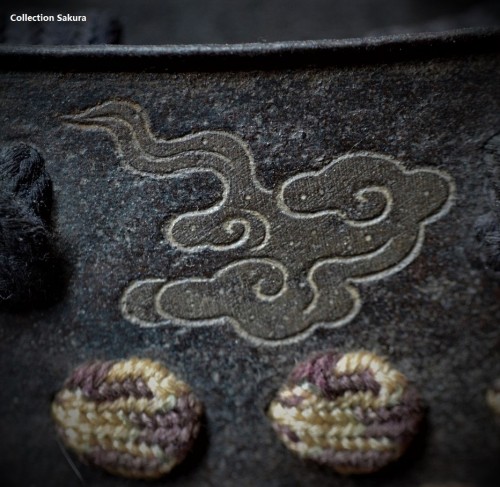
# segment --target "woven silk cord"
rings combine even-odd
[[[394,369],[382,358],[368,351],[361,351],[343,354],[335,351],[327,351],[313,356],[295,367],[286,383],[269,406],[268,415],[278,436],[289,449],[304,459],[311,460],[330,467],[343,474],[373,473],[396,459],[402,454],[417,431],[422,418],[422,406],[415,389],[409,385],[404,375]]]
[[[76,369],[56,396],[52,404],[52,414],[57,430],[65,445],[74,451],[82,461],[102,468],[110,473],[126,477],[150,479],[159,477],[167,473],[176,465],[182,461],[191,448],[199,430],[202,406],[186,384],[178,379],[162,364],[148,359],[133,358],[119,361],[97,361],[86,363]]]
[[[496,415],[500,416],[500,379],[497,379],[492,386],[487,392],[486,399],[487,397],[487,402],[490,407]]]

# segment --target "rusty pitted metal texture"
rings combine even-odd
[[[200,435],[187,459],[165,478],[171,486],[309,486],[329,483],[341,486],[413,486],[450,483],[492,487],[499,483],[500,428],[484,397],[500,373],[499,201],[500,127],[500,33],[496,31],[458,31],[449,33],[354,40],[220,46],[138,47],[0,47],[0,135],[2,148],[25,144],[40,153],[52,182],[52,243],[61,262],[52,276],[64,290],[54,304],[0,308],[0,375],[2,386],[0,409],[0,479],[7,485],[146,485],[139,481],[118,479],[80,462],[58,441],[50,413],[51,400],[72,370],[82,363],[139,356],[161,362],[186,381],[205,407]],[[328,348],[345,355],[362,349],[388,359],[419,392],[426,418],[413,442],[400,460],[373,474],[349,476],[305,462],[282,446],[267,416],[268,407],[295,365],[311,354]]]

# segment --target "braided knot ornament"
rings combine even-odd
[[[490,389],[487,392],[486,399],[487,397],[487,402],[491,409],[496,415],[500,416],[500,377],[494,383]]]
[[[409,385],[405,376],[390,366],[383,358],[366,351],[342,354],[334,351],[327,351],[297,365],[293,370],[288,381],[280,390],[268,408],[268,415],[276,432],[285,445],[302,458],[326,465],[343,474],[373,473],[396,459],[402,454],[417,431],[422,417],[422,406],[415,389]]]
[[[176,465],[182,461],[190,449],[199,431],[202,406],[186,384],[178,379],[162,364],[146,359],[133,358],[121,361],[94,361],[78,367],[68,379],[53,401],[52,414],[58,432],[66,446],[70,448],[85,462],[102,468],[110,473],[131,478],[157,478],[167,473]]]

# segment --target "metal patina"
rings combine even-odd
[[[461,32],[357,40],[218,46],[68,48],[0,48],[1,143],[27,143],[41,154],[53,183],[53,229],[57,250],[64,260],[65,295],[50,307],[0,312],[0,367],[2,380],[0,470],[8,485],[77,485],[79,481],[57,442],[49,412],[51,399],[74,367],[90,360],[139,356],[161,361],[186,381],[204,404],[206,416],[200,439],[189,459],[170,474],[169,485],[318,485],[329,482],[344,486],[378,485],[399,486],[451,481],[495,486],[499,475],[500,433],[484,395],[499,374],[499,280],[493,257],[484,255],[484,240],[497,232],[500,115],[498,31]],[[362,349],[387,357],[418,388],[427,408],[427,425],[403,459],[371,477],[345,477],[299,461],[279,443],[265,414],[269,404],[294,365],[311,352],[333,348],[346,352]],[[124,485],[122,481],[77,463],[78,474],[90,485]],[[477,230],[487,219],[488,231]]]

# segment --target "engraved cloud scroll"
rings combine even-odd
[[[185,253],[204,251],[230,254],[234,260],[222,266],[210,277],[188,278],[169,281],[161,276],[149,276],[129,284],[123,294],[120,305],[125,319],[142,326],[175,325],[193,326],[212,325],[228,319],[240,334],[253,341],[270,344],[303,338],[317,327],[337,327],[350,322],[362,307],[362,297],[356,283],[381,279],[401,270],[417,257],[423,244],[425,227],[445,214],[451,206],[455,184],[446,173],[430,168],[407,170],[402,163],[388,156],[366,152],[348,153],[335,158],[320,170],[295,175],[273,190],[266,188],[257,178],[254,158],[247,144],[237,135],[221,131],[204,131],[169,140],[156,137],[151,131],[148,117],[139,105],[123,101],[108,101],[78,114],[65,117],[66,121],[83,129],[105,131],[112,137],[124,166],[141,177],[171,178],[198,172],[211,172],[220,180],[223,188],[218,201],[210,208],[182,213],[164,223],[163,232],[169,244]]]

